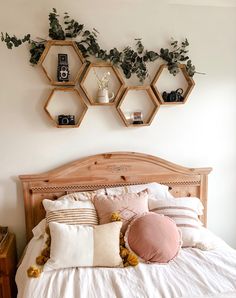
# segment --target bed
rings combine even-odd
[[[236,297],[236,251],[230,247],[222,240],[206,229],[207,221],[207,186],[208,176],[212,168],[186,168],[153,156],[134,152],[113,152],[86,157],[39,175],[20,175],[23,188],[26,225],[26,233],[28,244],[22,261],[17,271],[16,280],[18,291],[18,298],[39,297],[45,298],[49,297],[62,298],[66,297],[91,298],[111,298],[115,297],[130,298],[146,298],[211,297]],[[56,200],[63,195],[75,192],[90,191],[115,187],[149,183],[156,182],[168,186],[171,194],[175,197],[198,197],[205,208],[200,219],[204,226],[202,230],[205,238],[214,243],[214,249],[206,250],[201,250],[197,248],[182,248],[176,258],[166,265],[140,263],[137,267],[117,268],[72,268],[56,270],[45,272],[37,279],[27,278],[27,269],[34,261],[42,246],[43,239],[33,237],[32,230],[46,216],[42,203],[44,199]]]

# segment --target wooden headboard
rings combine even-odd
[[[208,175],[212,169],[210,168],[187,168],[150,155],[132,152],[113,152],[111,153],[99,154],[80,159],[76,161],[50,171],[37,175],[23,175],[19,176],[23,186],[25,211],[27,240],[32,237],[32,228],[38,224],[41,219],[45,217],[45,212],[41,201],[46,198],[54,200],[63,195],[70,192],[92,190],[117,186],[147,183],[148,182],[156,182],[170,186],[172,194],[176,197],[185,196],[196,196],[200,198],[205,208],[204,213],[201,219],[205,226],[207,221],[207,181]]]

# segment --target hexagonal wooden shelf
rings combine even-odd
[[[151,84],[151,86],[155,94],[162,105],[171,105],[184,104],[187,100],[195,84],[194,80],[189,76],[187,72],[186,67],[184,64],[179,64],[180,71],[182,72],[183,76],[186,81],[187,85],[186,89],[183,94],[184,99],[181,101],[168,102],[164,101],[163,97],[160,91],[158,90],[157,83],[160,78],[160,77],[164,70],[168,68],[167,64],[162,64],[164,65],[161,65],[156,74]]]
[[[133,127],[148,126],[150,125],[160,106],[160,104],[157,99],[150,86],[130,86],[125,89],[125,91],[120,100],[116,108],[120,116],[124,123],[128,127]],[[133,124],[130,115],[132,113],[141,110],[143,117],[143,124]],[[131,111],[129,107],[128,110],[123,109],[124,106],[129,106],[129,104],[132,106]],[[140,93],[139,98],[135,97],[135,92]],[[139,105],[142,105],[141,109]],[[131,93],[133,93],[133,97],[132,95]],[[145,110],[143,109],[145,106]],[[131,98],[130,95],[131,94]]]
[[[52,88],[51,93],[50,93],[44,106],[44,109],[47,114],[57,128],[74,128],[79,127],[81,123],[88,108],[87,104],[84,101],[83,97],[82,97],[77,89],[71,87],[65,88],[60,87]],[[68,100],[68,98],[63,98],[62,101],[64,105],[64,111],[60,110],[57,114],[58,115],[53,115],[53,113],[51,110],[53,103],[54,103],[54,107],[56,110],[57,108],[62,109],[57,102],[57,104],[55,104],[54,102],[60,100],[55,97],[57,92],[65,92],[70,93],[69,96],[70,96]],[[60,114],[67,115],[75,114],[75,119],[76,120],[74,125],[59,125],[56,117],[60,115]],[[73,100],[74,101],[72,102],[68,102],[69,100]],[[71,107],[68,106],[68,104],[71,104]],[[73,103],[74,107],[73,109],[72,105]],[[72,96],[75,95],[73,99]],[[72,109],[74,111],[71,113]],[[77,110],[76,113],[75,112],[74,114],[75,110]],[[64,93],[63,96],[64,97]]]
[[[84,59],[79,49],[74,41],[60,40],[51,40],[47,42],[45,49],[40,58],[38,65],[42,67],[43,71],[52,85],[59,86],[74,86],[79,78],[86,64]],[[68,65],[69,63],[70,80],[67,82],[61,82],[57,81],[57,61],[58,57],[57,55],[63,46],[65,48],[64,52],[67,52],[69,60]]]
[[[80,85],[86,96],[91,105],[111,105],[115,104],[118,100],[121,94],[124,89],[125,84],[123,79],[116,67],[109,63],[90,63],[90,64],[86,70],[80,83]],[[107,103],[101,103],[97,101],[97,93],[98,89],[97,80],[96,76],[98,76],[100,80],[104,74],[109,71],[110,72],[109,89],[109,94],[114,93],[114,98]]]

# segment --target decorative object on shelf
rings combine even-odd
[[[116,103],[124,89],[125,84],[123,79],[117,68],[109,63],[101,62],[99,63],[90,63],[85,72],[80,83],[80,85],[91,105],[112,105]],[[109,89],[113,91],[109,93]]]
[[[141,111],[136,111],[131,114],[132,124],[143,124],[143,116]]]
[[[57,74],[57,78],[59,82],[68,82],[69,80],[69,70],[68,59],[68,55],[66,54],[58,54],[58,61]]]
[[[105,89],[99,89],[97,95],[97,101],[100,103],[108,103],[114,98],[114,94],[115,93],[111,92],[109,97],[109,93],[108,89],[104,88]]]
[[[30,44],[31,63],[40,65],[51,85],[60,86],[75,86],[79,80],[80,86],[91,105],[115,105],[119,114],[126,126],[145,126],[150,125],[161,104],[181,104],[185,103],[195,83],[192,78],[197,71],[196,70],[187,54],[189,43],[187,39],[183,40],[180,44],[178,41],[172,40],[170,44],[170,49],[161,48],[158,52],[151,50],[146,50],[140,38],[135,39],[136,42],[134,50],[131,46],[126,46],[123,50],[119,51],[116,47],[109,50],[102,49],[98,42],[97,38],[99,32],[95,29],[90,31],[86,29],[84,25],[71,18],[68,13],[64,13],[64,21],[62,26],[59,20],[59,15],[54,7],[49,14],[49,36],[52,40],[39,39],[36,41],[31,39],[30,34],[26,34],[22,39],[17,38],[15,35],[11,36],[7,33],[1,32],[1,40],[6,43],[7,48],[11,49],[19,46],[26,42]],[[71,88],[54,88],[48,98],[44,108],[45,111],[56,127],[61,128],[79,126],[88,108],[86,103],[77,89]],[[68,111],[66,106],[64,111],[59,110],[56,114],[51,112],[49,107],[52,102],[55,91],[74,92],[79,100],[75,102],[75,106],[80,105],[81,112]],[[126,79],[129,79],[132,75],[136,75],[140,82],[143,84],[146,78],[150,79],[147,66],[147,63],[153,62],[160,58],[167,62],[159,68],[150,86],[138,86],[125,88],[125,83],[119,72],[117,66],[121,68]],[[157,82],[162,72],[166,68],[174,76],[181,72],[186,80],[188,87],[175,89],[176,86],[162,93],[158,89]],[[133,107],[128,111],[123,110],[123,106],[127,106],[127,96],[134,90],[141,93],[142,91],[141,101],[137,100],[138,106],[133,101]],[[91,57],[105,61],[97,63],[90,62]],[[52,64],[50,58],[54,60],[55,69],[51,67]],[[89,78],[93,83],[93,87],[89,86]],[[92,69],[95,75],[93,79],[91,75]],[[69,53],[70,69],[68,62],[68,55]],[[68,101],[63,100],[62,106]],[[71,38],[77,39],[72,42]],[[71,60],[72,56],[75,61]],[[129,100],[134,101],[130,97]],[[140,110],[140,102],[142,102]],[[63,50],[59,47],[64,47]]]
[[[59,16],[55,8],[53,8],[52,12],[49,13],[49,37],[55,40],[64,40],[67,38],[76,38],[80,39],[75,42],[77,47],[81,52],[84,58],[89,58],[89,56],[94,56],[105,61],[108,61],[122,69],[125,76],[128,80],[134,73],[138,78],[141,83],[149,76],[147,67],[147,63],[152,62],[160,58],[167,62],[168,68],[171,74],[175,75],[179,72],[178,63],[186,63],[186,71],[191,78],[196,72],[195,67],[187,54],[189,43],[187,39],[186,39],[179,44],[179,41],[171,40],[170,49],[161,48],[159,52],[145,49],[140,38],[136,39],[135,50],[130,46],[126,46],[121,52],[116,48],[114,48],[107,50],[102,49],[97,40],[98,32],[95,28],[91,31],[84,28],[84,25],[73,19],[71,19],[68,13],[64,12],[64,24],[60,25]],[[11,49],[19,46],[26,42],[30,43],[30,63],[37,64],[46,46],[47,41],[42,39],[36,41],[32,39],[30,34],[26,34],[22,39],[17,38],[15,35],[11,36],[7,33],[1,32],[1,40],[6,43],[7,47]]]
[[[75,115],[67,115],[61,114],[63,115],[58,115],[58,124],[61,125],[75,125]]]
[[[159,68],[151,84],[151,86],[157,98],[161,104],[165,105],[169,105],[184,104],[187,100],[195,84],[194,80],[190,77],[184,64],[178,64],[179,72],[181,72],[185,81],[186,81],[187,86],[185,90],[182,89],[184,88],[179,88],[175,91],[173,91],[169,93],[165,92],[161,93],[158,87],[158,82],[163,72],[169,66],[166,64],[162,64]]]
[[[73,86],[76,84],[80,76],[84,69],[85,65],[85,60],[79,50],[74,41],[58,40],[50,40],[52,41],[47,41],[45,45],[45,49],[39,60],[38,64],[42,67],[43,71],[52,85]],[[61,49],[61,47],[70,49],[70,54],[73,54],[74,59],[75,59],[74,63],[70,68],[70,75],[67,80],[60,79],[61,74],[65,76],[65,79],[67,79],[66,75],[69,75],[68,62],[68,58],[64,57],[63,62],[63,73],[57,73],[57,78],[55,75],[54,68],[52,71],[49,66],[51,63],[51,59],[49,65],[47,63],[50,58],[50,54],[53,49]],[[74,72],[71,71],[72,66],[74,67]],[[52,53],[54,57],[56,55]],[[61,53],[57,55],[62,55]],[[60,61],[57,62],[60,63]],[[58,57],[60,60],[59,56]],[[56,65],[56,60],[55,63]]]
[[[109,95],[108,87],[109,83],[109,78],[107,78],[111,75],[109,71],[103,74],[102,79],[101,77],[100,79],[95,70],[95,68],[93,68],[93,70],[97,80],[98,89],[97,96],[97,101],[100,103],[108,103],[114,98],[114,94],[112,91],[110,97]]]
[[[46,113],[57,128],[74,128],[79,127],[87,111],[88,107],[83,98],[77,89],[69,87],[65,88],[60,87],[56,87],[51,90],[51,91],[44,106],[44,109]],[[57,101],[58,99],[56,96],[57,91],[62,97],[64,101],[64,93],[67,93],[75,95],[76,103],[76,105],[78,105],[79,110],[75,115],[67,114],[62,114],[55,116],[52,110],[52,106],[50,105],[54,102],[53,101]],[[67,100],[65,104],[68,104]],[[58,103],[58,101],[56,105],[57,107]],[[55,106],[55,102],[54,103]]]
[[[127,127],[149,126],[154,118],[160,106],[160,104],[152,90],[150,86],[128,86],[125,90],[116,108],[122,120]],[[130,94],[135,92],[136,96],[133,94],[133,98],[135,98],[134,104],[136,109],[132,108],[133,111],[128,113],[125,107],[128,100],[130,99],[128,98]],[[143,100],[143,110],[138,106],[141,99]],[[139,99],[139,95],[141,96]]]
[[[172,91],[169,93],[165,91],[162,93],[162,97],[165,102],[180,102],[184,100],[184,97],[182,96],[183,92],[183,89],[181,88],[176,89],[178,90]]]

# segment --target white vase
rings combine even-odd
[[[108,89],[99,89],[97,95],[97,102],[102,103],[108,103],[114,98],[114,94],[112,91],[109,95]]]

